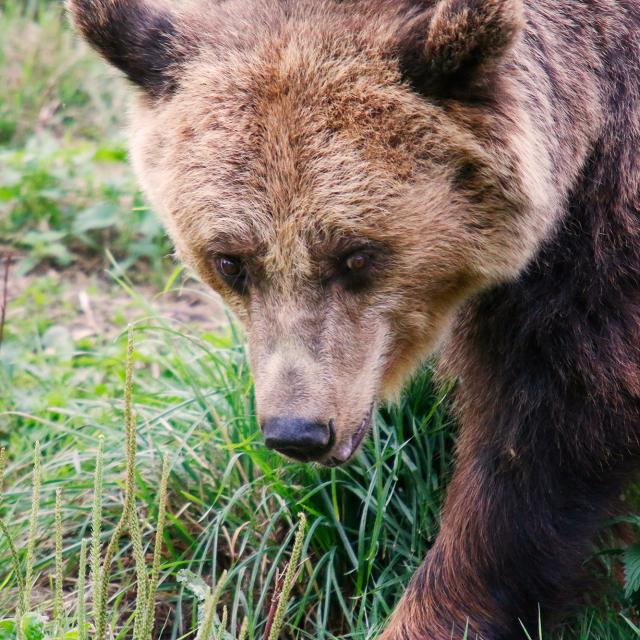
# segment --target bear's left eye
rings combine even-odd
[[[371,283],[373,275],[374,260],[372,254],[368,251],[362,250],[358,250],[342,258],[337,266],[336,280],[347,290],[354,292],[365,290]]]
[[[351,271],[361,271],[369,266],[371,260],[369,255],[364,253],[358,252],[348,257],[345,263],[346,267]]]

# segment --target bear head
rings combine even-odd
[[[131,154],[142,187],[165,224],[181,259],[224,298],[246,327],[259,417],[268,445],[291,457],[334,465],[348,461],[367,434],[375,400],[393,398],[417,366],[445,340],[455,315],[465,301],[486,287],[518,276],[553,223],[548,156],[536,139],[511,71],[524,19],[521,0],[202,0],[177,6],[146,0],[68,0],[73,20],[88,41],[138,87],[131,115]]]

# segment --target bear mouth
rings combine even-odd
[[[347,442],[340,445],[336,452],[328,458],[321,462],[324,466],[333,467],[339,466],[349,461],[358,449],[369,429],[374,411],[374,403],[372,403],[362,419],[356,430]],[[331,426],[332,435],[333,437],[333,424]]]

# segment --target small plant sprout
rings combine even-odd
[[[216,606],[226,582],[227,576],[227,571],[224,571],[218,581],[205,600],[203,610],[203,618],[196,640],[213,640],[213,631]]]

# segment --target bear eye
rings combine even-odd
[[[246,286],[246,269],[241,259],[231,256],[218,256],[215,261],[215,265],[218,271],[230,287],[234,289],[240,293],[244,293]]]
[[[364,253],[358,252],[347,258],[346,263],[346,267],[351,271],[360,271],[364,269],[369,266],[370,262],[370,256]]]
[[[367,250],[360,249],[353,252],[342,258],[337,266],[336,279],[346,290],[353,292],[365,291],[372,283],[374,275],[374,256]]]
[[[223,256],[217,259],[217,266],[220,273],[227,278],[233,278],[239,276],[243,269],[242,262],[236,258],[225,256]]]

